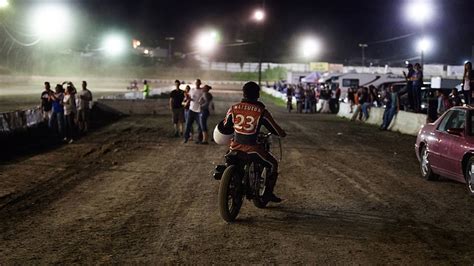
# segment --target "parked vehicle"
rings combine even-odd
[[[421,128],[418,134],[415,146],[416,156],[420,162],[420,166],[422,177],[428,180],[436,180],[440,176],[446,177],[466,184],[467,190],[470,195],[474,196],[474,116],[474,108],[470,107],[454,107],[447,111],[433,123],[427,124]]]

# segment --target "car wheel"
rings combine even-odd
[[[432,181],[432,180],[436,180],[438,179],[438,175],[434,174],[431,167],[429,160],[429,154],[427,149],[426,146],[423,146],[421,151],[420,154],[421,159],[420,162],[420,167],[422,176],[424,179]]]
[[[465,174],[466,184],[468,191],[468,193],[472,196],[474,196],[474,175],[473,171],[474,165],[474,157],[471,157],[468,161],[466,165]]]

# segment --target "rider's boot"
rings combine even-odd
[[[277,174],[273,174],[269,181],[269,190],[268,199],[270,202],[279,203],[283,200],[282,199],[276,196],[273,191],[274,191],[274,187],[275,187],[278,176]]]

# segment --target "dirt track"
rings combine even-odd
[[[474,250],[470,247],[474,239],[473,200],[466,195],[463,185],[449,181],[427,182],[419,178],[418,163],[413,152],[414,138],[388,132],[380,132],[374,127],[346,121],[331,115],[290,115],[270,104],[271,111],[290,135],[284,141],[284,153],[277,193],[286,201],[262,211],[245,202],[236,224],[226,224],[219,216],[216,199],[219,184],[209,176],[214,164],[221,162],[226,147],[211,145],[182,144],[180,139],[171,138],[169,116],[128,117],[97,131],[75,143],[41,154],[21,158],[0,165],[0,192],[13,191],[0,199],[0,264],[47,263],[191,263],[195,264],[226,263],[409,264],[473,264]],[[215,115],[211,124],[222,116]]]

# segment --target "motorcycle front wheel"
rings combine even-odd
[[[255,196],[252,200],[253,204],[258,208],[265,208],[269,202],[268,198],[267,181],[268,183],[267,177],[268,169],[264,167],[260,174],[258,180],[258,182],[255,189]]]
[[[227,222],[234,222],[239,212],[243,202],[243,197],[242,193],[241,184],[237,167],[232,165],[227,167],[222,176],[221,182],[219,187],[218,200],[220,212],[221,217]]]

